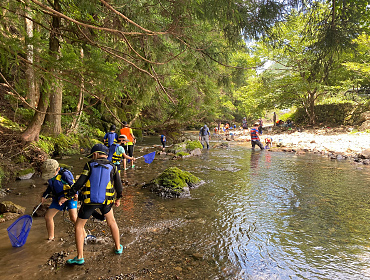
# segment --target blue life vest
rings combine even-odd
[[[107,159],[113,163],[118,165],[122,160],[123,154],[117,155],[116,151],[120,145],[116,144],[112,144],[109,148],[109,154]]]
[[[106,204],[108,205],[114,202],[114,194],[115,192],[113,184],[113,176],[116,171],[116,168],[111,162],[103,163],[95,161],[91,161],[89,164],[91,169],[89,178],[85,185],[85,187],[82,192],[83,198],[83,202],[87,204]]]
[[[52,190],[52,193],[54,197],[58,199],[63,196],[64,191],[70,189],[74,182],[74,178],[72,173],[68,170],[63,168],[61,168],[56,176],[48,180],[48,183]]]
[[[109,132],[105,135],[104,139],[107,139],[106,145],[108,146],[106,147],[109,147],[114,143],[116,142],[116,133],[114,132]]]

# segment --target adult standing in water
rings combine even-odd
[[[124,127],[120,130],[120,135],[124,135],[127,137],[127,141],[125,145],[123,146],[125,150],[125,154],[129,156],[129,157],[133,157],[134,145],[136,143],[136,139],[131,128],[129,126],[125,120],[123,123]],[[127,169],[126,159],[123,160],[124,166],[124,170],[128,170]],[[132,168],[135,167],[134,163],[135,162],[131,161],[131,166]]]
[[[263,123],[263,122],[262,118],[259,118],[258,122],[259,124],[258,129],[259,135],[262,135]]]
[[[203,148],[205,147],[204,143],[206,143],[207,147],[208,150],[209,148],[210,132],[208,127],[206,126],[208,125],[204,125],[200,130],[199,135],[199,140],[200,140],[203,147]]]

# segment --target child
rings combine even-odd
[[[64,197],[64,190],[68,190],[72,186],[74,182],[74,178],[72,174],[69,170],[59,167],[59,163],[53,159],[47,159],[44,163],[42,167],[42,178],[48,182],[48,186],[46,190],[43,194],[41,200],[43,204],[46,200],[46,195],[52,193],[53,199],[51,204],[45,215],[46,226],[48,233],[48,240],[54,240],[54,222],[53,218],[59,211],[68,210],[70,219],[74,224],[77,219],[77,200],[70,199],[65,201],[63,204],[59,204],[60,198]]]
[[[76,265],[81,265],[85,263],[83,256],[84,236],[84,227],[87,221],[95,209],[99,209],[105,217],[110,228],[115,245],[115,254],[122,254],[123,247],[120,243],[120,236],[118,227],[114,217],[112,205],[119,207],[123,189],[120,176],[115,165],[108,160],[108,148],[102,144],[95,144],[91,150],[91,154],[87,157],[92,157],[92,160],[85,164],[82,174],[72,188],[65,192],[65,196],[60,199],[59,204],[63,204],[67,199],[66,197],[72,197],[86,184],[85,189],[82,193],[83,199],[83,203],[79,211],[75,227],[75,235],[77,251],[77,257],[67,260],[67,264]]]
[[[256,148],[255,147],[255,145],[258,145],[262,151],[264,148],[260,140],[258,134],[259,136],[259,131],[258,129],[260,124],[258,122],[254,124],[253,129],[252,127],[250,131],[251,139],[252,149]]]
[[[269,149],[272,148],[272,143],[273,139],[270,137],[266,137],[265,140],[265,149]]]
[[[124,135],[120,135],[118,138],[117,144],[112,144],[109,149],[109,151],[108,160],[112,161],[113,164],[116,165],[118,171],[120,174],[120,166],[122,159],[123,158],[135,161],[135,159],[134,157],[126,156],[124,148],[120,145],[124,145],[124,143],[128,141],[127,137]]]
[[[131,128],[129,126],[126,121],[123,121],[122,123],[124,127],[120,130],[120,135],[124,135],[126,136],[128,140],[123,147],[124,147],[125,151],[125,154],[131,156],[129,157],[133,157],[134,147],[135,142],[136,144],[136,139]],[[124,166],[125,171],[126,169],[126,159],[123,160]],[[134,168],[135,166],[133,160],[131,163],[131,167]]]
[[[117,142],[117,137],[118,139],[116,132],[115,134],[116,127],[115,125],[111,125],[110,130],[110,132],[106,133],[103,141],[105,145],[109,148],[112,144]]]
[[[160,137],[160,140],[162,144],[162,151],[166,150],[165,149],[166,143],[166,137],[163,133]]]

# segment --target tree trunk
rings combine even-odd
[[[52,88],[53,92],[50,96],[50,103],[48,111],[52,114],[47,114],[44,125],[43,130],[44,133],[49,135],[56,136],[60,134],[62,130],[61,127],[62,98],[62,92],[63,88],[62,86],[62,82],[55,80]],[[52,20],[52,24],[49,41],[49,50],[51,55],[58,59],[59,55],[60,45],[58,35],[60,31],[61,21],[59,17],[53,15]],[[54,9],[57,11],[62,11],[58,0],[54,0]],[[54,70],[56,76],[58,76],[58,72]]]
[[[49,98],[49,94],[43,89],[42,89],[40,94],[40,98],[38,104],[38,110],[40,111],[36,111],[31,121],[26,129],[21,135],[21,136],[25,141],[29,142],[34,141],[38,141],[39,139],[39,135],[45,118],[45,114],[48,107]]]
[[[307,113],[309,120],[309,124],[311,125],[315,125],[316,123],[316,116],[314,111],[315,107],[316,95],[316,90],[314,91],[309,91],[307,97],[307,103],[304,104],[306,113]]]
[[[79,123],[83,108],[84,94],[84,77],[82,73],[81,76],[81,84],[79,98],[78,103],[76,109],[76,114],[73,119],[72,122],[71,126],[67,134],[75,132],[77,132]],[[83,49],[82,47],[80,52],[81,58],[82,62],[83,61],[84,55]]]
[[[25,70],[28,91],[27,94],[27,100],[31,107],[37,107],[36,99],[38,94],[36,94],[36,90],[35,74],[33,66],[34,54],[34,50],[33,45],[28,42],[33,39],[33,21],[32,21],[27,17],[31,17],[30,9],[26,7],[25,14],[25,24],[27,35],[25,39],[26,43],[26,58],[29,63],[26,64],[26,72]]]

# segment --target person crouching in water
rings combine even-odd
[[[108,160],[112,162],[116,166],[119,173],[120,175],[121,166],[121,162],[123,158],[135,161],[135,158],[129,156],[125,154],[125,150],[122,145],[124,145],[128,140],[126,136],[121,134],[118,138],[117,143],[110,146],[109,151]]]
[[[251,139],[252,149],[256,148],[255,147],[255,145],[258,145],[262,151],[264,149],[263,145],[260,141],[259,136],[259,132],[258,130],[259,124],[258,122],[254,124],[253,129],[252,127],[250,131]]]
[[[55,235],[54,232],[54,217],[59,211],[68,210],[70,219],[74,223],[76,223],[77,217],[77,200],[72,199],[66,200],[63,204],[59,204],[60,198],[64,197],[64,191],[70,189],[74,182],[74,178],[72,173],[69,170],[59,167],[59,163],[53,159],[48,159],[43,163],[42,170],[42,179],[47,180],[48,186],[41,198],[41,203],[45,203],[47,195],[52,194],[53,199],[51,204],[46,212],[45,217],[46,225],[48,233],[48,240],[54,240]]]
[[[82,194],[83,199],[81,208],[79,210],[75,228],[75,235],[77,251],[77,257],[67,260],[67,264],[76,265],[81,265],[85,263],[83,254],[84,240],[84,227],[87,221],[95,209],[99,209],[105,217],[113,238],[115,246],[114,251],[117,254],[122,254],[123,247],[120,243],[120,238],[119,229],[115,220],[112,207],[113,203],[117,208],[120,204],[120,199],[122,196],[122,185],[120,176],[115,165],[108,160],[108,148],[102,144],[97,144],[92,147],[89,157],[93,159],[85,164],[84,168],[81,175],[71,189],[65,192],[65,196],[59,200],[59,204],[63,204],[67,198],[72,197],[81,189],[84,187]]]

